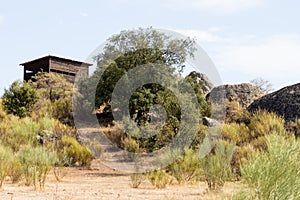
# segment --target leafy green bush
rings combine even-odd
[[[217,144],[213,152],[212,152],[204,158],[203,159],[201,163],[202,163],[202,168],[204,173],[205,179],[208,185],[209,190],[215,191],[219,191],[224,185],[226,181],[231,180],[232,176],[231,165],[232,156],[234,151],[234,147],[233,145],[220,140]]]
[[[175,162],[171,164],[168,168],[168,169],[173,177],[174,176],[179,184],[183,183],[187,183],[194,182],[198,180],[202,173],[200,159],[197,152],[196,151],[191,149],[187,149],[184,154],[185,155],[180,156]]]
[[[28,84],[24,82],[16,81],[14,82],[13,82],[9,89],[5,89],[5,91],[2,98],[3,98],[2,104],[5,111],[9,114],[13,114],[20,117],[24,117],[29,115],[33,109],[38,100],[38,96],[35,90]]]
[[[278,199],[283,200],[294,199],[298,199],[300,195],[300,175],[299,171],[300,167],[300,143],[293,138],[286,139],[282,136],[275,135],[267,136],[268,151],[260,152],[254,155],[246,162],[242,163],[241,169],[242,177],[244,178],[247,185],[250,189],[252,196],[248,196],[247,199]]]
[[[64,160],[65,162],[65,166],[73,166],[77,165],[82,166],[90,166],[93,157],[91,151],[86,147],[85,147],[78,143],[78,141],[74,138],[67,136],[63,136],[61,140],[61,150],[59,153],[59,156],[60,160]]]
[[[13,157],[13,154],[11,149],[6,147],[1,144],[0,145],[0,188],[2,188],[5,177],[9,174],[9,170],[11,166],[11,161]]]

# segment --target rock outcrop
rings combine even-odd
[[[248,108],[249,111],[254,111],[258,109],[263,109],[269,111],[274,112],[284,117],[286,121],[293,121],[300,118],[300,83],[294,85],[285,87],[279,90],[264,96],[261,98],[253,102]]]
[[[223,104],[227,101],[231,102],[234,101],[238,102],[241,107],[245,109],[255,100],[263,96],[264,94],[259,88],[251,84],[245,83],[241,83],[243,84],[229,85],[224,85],[213,88],[211,92],[207,95],[207,100],[213,103],[218,104]]]

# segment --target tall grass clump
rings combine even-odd
[[[17,117],[11,115],[8,117],[0,123],[1,130],[1,134],[0,137],[3,143],[7,144],[6,145],[11,147],[14,152],[17,152],[23,145],[27,145],[36,146],[38,141],[37,139],[37,135],[39,131],[39,127],[37,123],[30,118],[27,117],[20,119]]]
[[[140,152],[140,147],[138,142],[134,139],[129,136],[130,137],[124,137],[126,138],[122,139],[122,143],[124,147],[124,149],[126,152],[126,154],[124,154],[124,159],[128,161],[135,161],[136,159],[137,154],[136,156],[136,154]]]
[[[4,181],[6,177],[9,173],[9,170],[11,165],[11,161],[13,157],[13,153],[11,149],[7,147],[3,146],[5,145],[0,144],[0,189],[2,188],[3,184]]]
[[[246,183],[249,189],[247,199],[278,199],[282,200],[299,199],[300,195],[300,143],[293,138],[286,139],[283,136],[273,135],[267,137],[268,150],[254,155],[246,162],[242,163],[241,168],[242,176]],[[235,196],[244,196],[239,193]]]
[[[135,172],[130,174],[131,183],[131,187],[134,188],[138,188],[142,182],[145,178],[144,174],[139,172],[139,167],[137,162],[135,160]]]
[[[265,135],[274,133],[278,134],[282,134],[286,133],[285,128],[285,122],[283,118],[279,116],[274,113],[271,113],[267,111],[263,110],[259,110],[254,113],[253,114],[250,120],[250,124],[248,126],[250,130],[250,135],[251,139],[255,139],[259,137],[265,136]]]
[[[14,156],[11,162],[11,165],[9,171],[9,176],[11,179],[12,183],[17,183],[21,180],[23,176],[22,169],[22,165],[20,161],[17,156]]]
[[[179,184],[184,183],[189,183],[198,181],[200,176],[202,175],[202,171],[200,159],[197,152],[194,150],[190,149],[186,149],[184,155],[179,156],[179,158],[173,163],[169,165],[168,169],[172,176],[174,176],[177,181]]]
[[[152,185],[159,189],[166,188],[167,185],[172,183],[172,179],[173,179],[170,175],[163,170],[159,169],[156,170],[151,172],[148,172],[146,175],[148,179]]]
[[[29,146],[26,146],[21,149],[20,150],[17,155],[22,167],[22,172],[25,179],[25,185],[29,187],[32,183],[34,186],[36,190],[37,188],[37,183],[39,183],[40,190],[41,189],[43,189],[45,184],[46,177],[48,173],[55,163],[56,161],[56,154],[47,150],[43,147],[39,147],[33,148]]]
[[[232,172],[231,166],[231,162],[234,150],[234,146],[232,144],[224,142],[225,141],[219,140],[214,150],[204,158],[203,158],[201,162],[203,171],[208,187],[209,190],[214,191],[220,191],[223,186],[224,186],[225,182],[231,180],[233,175]]]
[[[61,146],[57,148],[61,148],[61,150],[59,153],[59,159],[65,161],[64,165],[67,166],[76,166],[74,165],[83,166],[90,166],[93,158],[91,151],[86,147],[82,146],[75,138],[67,136],[63,136],[61,140]]]
[[[222,127],[221,135],[223,140],[228,141],[231,143],[239,146],[245,143],[248,143],[249,141],[249,128],[243,123],[232,123],[230,124],[224,124]]]
[[[298,139],[300,135],[300,119],[296,119],[298,120],[287,122],[286,125],[286,129],[291,132],[294,133],[294,134]]]

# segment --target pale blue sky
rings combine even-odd
[[[236,83],[247,82],[252,79],[259,77],[269,80],[273,84],[275,89],[298,82],[300,73],[300,21],[300,2],[296,0],[280,1],[276,0],[143,0],[70,1],[46,0],[6,1],[0,0],[0,65],[1,69],[0,78],[0,94],[15,80],[22,79],[22,68],[18,65],[24,61],[44,55],[52,54],[80,60],[85,60],[93,50],[110,36],[124,29],[130,29],[138,27],[149,27],[171,29],[196,38],[198,43],[208,54],[215,64],[224,83]]]

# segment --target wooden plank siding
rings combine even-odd
[[[42,71],[45,72],[49,72],[63,75],[66,79],[72,83],[74,83],[76,76],[87,77],[89,72],[89,66],[91,66],[91,64],[74,60],[49,55],[49,56],[42,57],[37,59],[20,64],[22,66],[24,66],[24,80],[27,81],[32,79],[32,76],[36,75],[37,73]]]

